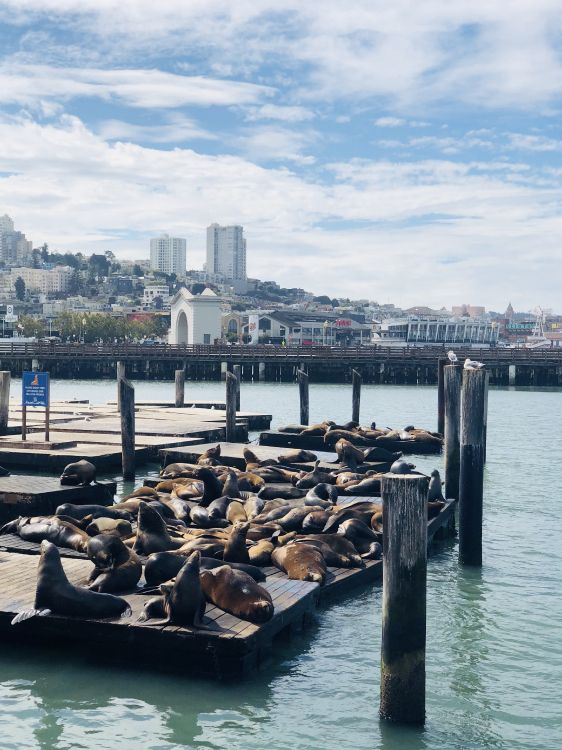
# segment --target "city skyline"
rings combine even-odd
[[[192,267],[202,267],[205,257],[204,227],[213,222],[244,225],[251,250],[247,274],[337,295],[395,300],[400,304],[451,305],[468,298],[493,309],[510,296],[517,308],[556,307],[562,278],[559,245],[562,191],[562,134],[557,121],[561,103],[562,71],[558,41],[562,28],[562,9],[546,1],[508,15],[499,1],[427,8],[353,1],[344,6],[331,1],[320,7],[282,2],[186,4],[171,0],[164,11],[145,0],[130,4],[85,0],[2,0],[0,75],[0,205],[37,244],[40,238],[60,250],[113,251],[121,258],[135,258],[145,238],[163,231],[187,239]]]

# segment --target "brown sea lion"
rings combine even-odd
[[[360,554],[367,553],[374,542],[381,542],[383,536],[374,532],[369,526],[359,519],[352,518],[345,521],[339,525],[337,533],[349,540]]]
[[[309,506],[317,505],[323,508],[328,508],[336,503],[339,495],[338,489],[334,484],[322,482],[310,489],[305,496],[304,503]]]
[[[161,625],[175,624],[185,627],[197,627],[201,626],[206,605],[206,601],[202,589],[200,577],[200,555],[199,551],[194,551],[186,560],[176,576],[173,584],[162,584],[160,588],[162,596],[148,601],[145,605],[144,610],[139,619],[140,623],[158,617],[163,618],[152,624]]]
[[[275,566],[286,573],[290,579],[316,582],[323,586],[327,572],[327,565],[321,552],[313,546],[291,542],[289,544],[275,548],[272,553],[271,560]]]
[[[274,549],[273,543],[266,539],[263,539],[248,548],[248,552],[250,561],[253,565],[260,566],[267,566],[271,564],[271,555]]]
[[[367,476],[356,484],[347,484],[344,489],[345,494],[361,496],[379,496],[381,492],[381,482],[383,474],[374,474],[376,475]]]
[[[82,459],[78,461],[68,464],[64,469],[60,479],[60,485],[85,486],[90,484],[96,480],[96,467],[89,461]]]
[[[158,491],[155,489],[148,486],[141,486],[128,495],[124,500],[135,498],[141,498],[143,499],[149,497],[156,499],[158,498]]]
[[[225,495],[231,498],[241,498],[240,490],[237,477],[234,471],[230,470],[226,474],[222,492],[224,496]]]
[[[257,495],[251,495],[244,503],[244,507],[246,514],[248,520],[250,521],[258,515],[264,509],[265,501],[261,498],[257,497]]]
[[[314,547],[320,551],[327,565],[333,567],[341,568],[364,567],[364,563],[360,556],[355,549],[350,555],[340,553],[334,550],[326,541],[322,536],[332,536],[330,535],[320,535],[319,539],[313,539],[309,537],[297,538],[294,543],[301,544]]]
[[[314,467],[312,471],[304,474],[300,479],[296,481],[295,486],[300,489],[310,489],[321,483],[332,483],[332,479],[329,474],[328,470],[323,470],[319,468],[320,461],[316,460],[314,463]]]
[[[184,557],[172,552],[163,552],[159,553],[154,553],[149,556],[144,569],[144,574],[147,585],[154,586],[174,578],[182,567],[185,561]],[[266,580],[265,573],[258,568],[255,564],[227,563],[230,567],[241,570],[251,576],[255,581],[260,582]],[[219,559],[202,556],[200,562],[200,569],[212,569],[227,564]]]
[[[160,472],[160,477],[164,479],[173,479],[185,477],[190,478],[194,477],[194,473],[199,467],[194,464],[177,462],[166,465]]]
[[[111,594],[98,593],[82,587],[74,586],[68,579],[61,562],[59,551],[56,546],[45,539],[41,544],[41,552],[38,569],[34,609],[21,612],[12,619],[13,626],[33,616],[43,616],[51,614],[96,619],[115,618],[131,614],[131,608],[126,600]]]
[[[214,569],[201,571],[200,575],[202,588],[206,598],[216,606],[237,617],[256,623],[262,623],[272,619],[274,608],[271,596],[268,591],[257,583],[247,574],[225,565]]]
[[[330,517],[331,513],[327,510],[311,511],[303,520],[302,525],[302,531],[305,533],[320,533],[323,529]]]
[[[250,524],[246,522],[236,522],[233,526],[224,548],[223,559],[225,562],[250,563],[251,561],[246,543],[246,539]]]
[[[328,447],[334,448],[337,443],[340,439],[344,439],[349,442],[354,446],[360,446],[369,447],[372,443],[368,440],[358,433],[344,430],[333,430],[324,434],[324,444]]]
[[[235,500],[230,502],[227,508],[226,513],[226,519],[229,523],[234,524],[238,522],[245,522],[247,518],[246,512],[244,508],[244,504],[237,500]]]
[[[285,532],[300,530],[302,528],[302,524],[305,518],[309,515],[311,511],[317,511],[322,510],[322,507],[307,506],[299,508],[294,508],[288,511],[285,515],[275,520]]]
[[[353,471],[364,462],[364,458],[363,451],[355,447],[355,445],[348,440],[342,438],[336,442],[334,447],[339,460],[341,464],[348,467]]]
[[[183,540],[179,539],[175,539],[171,537],[161,516],[145,502],[141,502],[139,506],[137,522],[137,531],[133,549],[137,553],[146,555],[156,552],[177,549],[182,546]]]
[[[109,535],[99,535],[89,540],[86,551],[89,558],[94,564],[94,569],[89,577],[89,588],[94,591],[103,592],[123,592],[136,586],[142,574],[142,564],[136,553],[126,547],[118,537]]]
[[[241,472],[237,477],[239,489],[242,492],[248,492],[257,493],[265,484],[265,479],[262,477],[252,472]]]
[[[125,537],[130,536],[133,532],[132,524],[128,520],[122,519],[116,519],[101,517],[90,521],[84,530],[91,536],[102,534],[116,535],[120,537]]]
[[[198,480],[191,478],[187,482],[180,484],[174,482],[172,492],[174,494],[179,498],[183,500],[194,500],[202,496],[204,492],[204,483]]]
[[[209,448],[200,455],[196,463],[200,466],[216,466],[220,464],[221,449],[219,444],[213,448]]]
[[[278,456],[278,462],[283,465],[283,464],[306,463],[318,460],[317,457],[313,452],[300,449],[298,450],[292,450],[287,453],[282,454]]]
[[[39,543],[46,540],[58,547],[73,549],[80,552],[84,552],[90,538],[88,534],[70,521],[65,521],[55,515],[54,517],[46,517],[33,523],[27,522],[31,519],[22,519],[19,528],[17,532],[22,540]]]
[[[280,487],[278,488],[265,485],[257,494],[259,498],[266,500],[281,499],[298,499],[302,498],[306,495],[306,491],[295,487]]]

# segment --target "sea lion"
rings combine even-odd
[[[145,566],[144,573],[147,585],[154,586],[174,578],[184,564],[184,557],[173,552],[161,552],[159,553],[154,553],[149,556]],[[230,562],[228,563],[218,559],[203,556],[200,560],[200,569],[212,569],[226,564],[236,569],[241,570],[249,575],[257,582],[261,582],[266,580],[265,573],[258,567],[254,564],[246,564]]]
[[[338,441],[342,439],[346,440],[354,446],[370,447],[373,442],[356,432],[341,430],[333,430],[325,433],[323,440],[326,446],[334,448]]]
[[[221,447],[219,443],[214,447],[209,448],[201,454],[198,459],[198,465],[218,465],[221,454]]]
[[[328,421],[324,421],[324,422],[305,427],[305,428],[300,431],[300,435],[305,436],[323,436],[326,432],[334,423]]]
[[[133,546],[133,550],[137,553],[146,555],[155,552],[177,549],[183,545],[183,540],[173,539],[170,535],[161,516],[152,508],[147,503],[141,502],[138,513],[136,539]]]
[[[281,426],[277,428],[278,432],[290,434],[300,434],[304,428],[306,430],[306,426],[302,425],[290,424],[291,425]]]
[[[251,524],[247,522],[235,522],[233,526],[228,539],[224,548],[223,559],[226,562],[233,562],[249,564],[251,561],[248,552],[246,541],[247,534]]]
[[[319,469],[320,460],[316,460],[314,463],[314,469],[310,472],[306,473],[297,481],[295,486],[300,489],[310,489],[314,487],[318,484],[327,482],[330,478],[328,471]]]
[[[133,532],[132,524],[128,520],[122,519],[116,519],[104,517],[100,517],[93,520],[86,526],[85,530],[90,536],[103,535],[116,535],[122,537],[130,536]]]
[[[227,496],[231,498],[239,498],[241,497],[236,474],[231,470],[227,473],[223,487],[222,494]]]
[[[173,584],[162,584],[160,588],[162,596],[148,601],[139,619],[140,623],[158,616],[165,618],[154,624],[162,625],[174,624],[186,627],[199,627],[202,623],[202,619],[205,611],[206,601],[202,590],[200,576],[200,555],[199,551],[194,551],[184,562],[175,579]]]
[[[278,456],[278,462],[281,464],[307,463],[317,460],[317,457],[313,452],[304,450],[292,450],[289,452]]]
[[[368,503],[351,505],[341,508],[332,513],[323,530],[323,533],[336,532],[340,524],[350,518],[357,518],[365,523],[369,523],[373,513],[381,510],[380,504]]]
[[[93,504],[87,505],[77,505],[69,503],[65,503],[58,506],[55,511],[55,516],[65,516],[79,520],[86,516],[90,516],[94,519],[101,517],[130,520],[134,518],[134,515],[126,509],[119,508],[119,505],[106,507],[106,506]]]
[[[428,495],[427,500],[431,502],[432,501],[437,501],[446,502],[442,492],[442,483],[438,469],[434,469],[431,473],[431,478],[429,484]]]
[[[214,500],[224,495],[222,484],[213,471],[209,467],[201,466],[203,467],[198,467],[194,473],[195,478],[200,479],[204,484],[204,491],[199,503],[202,507],[206,507]]]
[[[327,538],[335,535],[318,535],[318,539],[312,536],[298,537],[294,543],[308,545],[314,547],[320,551],[327,565],[333,567],[341,567],[345,568],[358,567],[364,567],[364,562],[353,546],[351,544],[352,551],[348,554],[341,553],[335,549],[328,543]]]
[[[346,486],[344,489],[345,494],[363,496],[379,496],[381,492],[381,486],[382,474],[374,474],[376,475],[367,476],[356,484]]]
[[[178,462],[169,464],[160,470],[160,477],[163,479],[173,479],[186,477],[187,478],[193,478],[195,472],[198,468],[196,464],[182,463]]]
[[[364,522],[356,518],[352,518],[345,521],[339,525],[337,533],[343,536],[349,540],[360,554],[367,553],[374,542],[380,543],[382,535],[376,533]]]
[[[258,497],[265,500],[282,499],[298,499],[302,498],[307,494],[304,490],[294,487],[287,487],[279,488],[268,486],[264,486],[258,493]]]
[[[325,482],[321,482],[307,492],[304,501],[305,505],[317,505],[323,508],[327,508],[336,503],[338,498],[338,490],[336,486]]]
[[[262,623],[271,619],[274,612],[273,601],[268,591],[257,583],[248,575],[242,571],[234,569],[226,565],[214,569],[202,571],[200,576],[202,588],[206,598],[216,606],[237,617],[256,623]]]
[[[182,499],[173,493],[174,494],[165,497],[161,495],[159,500],[163,505],[171,510],[176,519],[184,522],[187,524],[190,520],[190,516],[191,508],[189,504],[186,500]]]
[[[286,573],[290,579],[316,582],[323,586],[327,572],[327,568],[326,563],[322,554],[317,548],[309,545],[292,542],[289,544],[275,548],[272,553],[271,560],[275,566]]]
[[[79,552],[84,552],[90,537],[87,533],[69,521],[64,521],[60,517],[47,517],[34,523],[22,522],[17,532],[22,540],[39,543],[46,540],[58,547],[73,549]]]
[[[194,500],[202,496],[204,489],[204,483],[195,479],[191,479],[184,483],[179,484],[174,482],[172,493],[182,500]]]
[[[34,609],[19,613],[12,620],[13,626],[31,617],[52,614],[97,619],[114,618],[131,614],[131,608],[126,600],[111,594],[99,593],[71,584],[67,577],[61,562],[59,551],[56,546],[45,539],[41,544],[41,551],[38,570]]]
[[[390,473],[404,475],[412,473],[415,468],[415,465],[404,460],[400,459],[392,464],[390,468]]]
[[[135,490],[123,499],[125,501],[134,498],[153,498],[158,499],[159,494],[157,490],[151,487],[145,486],[141,486]]]
[[[314,533],[322,531],[330,517],[331,513],[327,510],[311,511],[303,520],[302,527],[303,532],[308,533]]]
[[[341,438],[335,444],[334,448],[341,464],[354,471],[364,462],[364,456],[363,451],[358,448],[351,442],[347,439]]]
[[[89,590],[101,592],[114,592],[125,591],[136,586],[142,574],[142,565],[138,556],[123,543],[118,537],[110,535],[100,535],[90,539],[86,551],[89,558],[94,564],[94,569],[89,577]]]
[[[248,548],[248,552],[250,561],[253,565],[260,566],[267,566],[271,564],[271,557],[274,547],[273,543],[267,539],[263,539]]]
[[[251,492],[253,493],[259,491],[265,484],[265,478],[255,473],[246,471],[247,472],[241,472],[237,477],[238,487],[241,492]]]
[[[226,512],[226,519],[229,523],[234,524],[237,522],[241,521],[243,522],[247,520],[246,512],[244,508],[244,504],[238,500],[234,500],[229,503]]]
[[[304,519],[309,515],[311,511],[323,510],[321,506],[305,506],[300,508],[294,508],[290,510],[283,516],[277,519],[276,521],[285,532],[295,531],[301,529]]]
[[[428,520],[438,516],[441,511],[446,504],[445,500],[440,501],[439,499],[435,501],[430,501],[427,503],[428,515]]]
[[[211,523],[216,520],[225,519],[227,509],[231,501],[230,497],[225,495],[214,500],[209,504],[205,510]]]
[[[264,500],[256,495],[253,495],[247,499],[244,503],[244,509],[246,513],[247,519],[250,521],[254,519],[263,509],[265,504]]]
[[[90,484],[96,480],[96,467],[90,462],[82,459],[78,461],[68,464],[64,469],[60,479],[61,485],[68,485],[77,486],[75,485],[85,486]]]
[[[367,462],[379,462],[377,461],[393,462],[402,457],[402,452],[392,452],[380,446],[375,446],[364,450],[364,461]]]

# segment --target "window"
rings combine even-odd
[[[204,334],[203,337],[203,342],[206,346],[207,345],[211,343],[211,338],[210,334]]]

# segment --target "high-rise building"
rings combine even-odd
[[[26,239],[25,234],[14,230],[14,222],[7,214],[0,217],[0,260],[9,265],[29,261],[31,257],[32,249],[32,242]]]
[[[246,282],[246,241],[243,235],[243,227],[238,225],[224,226],[214,223],[207,228],[207,256],[206,271],[211,274],[221,274],[227,280],[235,282]]]
[[[180,276],[185,275],[186,267],[186,240],[182,238],[172,237],[164,233],[161,237],[150,239],[150,266],[151,270],[160,271],[169,274],[174,273]]]

